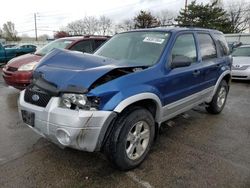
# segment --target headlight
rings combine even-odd
[[[97,98],[90,98],[88,99],[86,95],[82,94],[78,94],[66,93],[68,94],[63,94],[61,100],[62,107],[63,107],[71,109],[78,109],[93,110],[97,110],[99,103],[99,99]]]
[[[32,71],[34,69],[38,62],[30,62],[32,63],[25,64],[19,67],[18,70],[19,71]]]

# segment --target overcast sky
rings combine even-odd
[[[185,0],[67,0],[69,1],[61,0],[5,0],[1,2],[0,19],[0,26],[2,26],[5,22],[10,21],[14,22],[19,35],[25,34],[29,34],[30,36],[34,36],[34,13],[37,13],[37,17],[38,35],[46,33],[52,35],[54,31],[66,25],[71,21],[83,18],[85,16],[94,16],[99,17],[100,15],[104,15],[110,17],[114,22],[118,22],[124,19],[133,17],[140,10],[159,11],[165,9],[167,9],[178,13],[180,9],[184,7]],[[197,2],[208,2],[211,0],[197,0]],[[234,0],[224,0],[225,3],[227,3]],[[244,1],[249,2],[250,0],[246,0]],[[191,3],[191,0],[187,1]]]

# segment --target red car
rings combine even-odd
[[[70,37],[58,39],[48,44],[33,54],[28,54],[21,56],[15,58],[11,60],[4,66],[2,75],[7,85],[9,85],[21,90],[25,88],[26,86],[30,84],[31,79],[33,70],[41,58],[55,48],[64,49],[89,53],[93,53],[100,45],[106,41],[110,37],[102,36],[83,36],[79,37]]]

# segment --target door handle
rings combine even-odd
[[[198,70],[194,70],[193,73],[194,76],[196,76],[200,74],[201,72]]]

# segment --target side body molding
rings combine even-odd
[[[155,116],[156,122],[160,122],[161,117],[162,113],[162,104],[160,99],[157,95],[152,93],[146,92],[147,93],[142,93],[134,95],[122,101],[118,104],[114,110],[114,111],[119,113],[123,111],[126,107],[136,102],[143,100],[150,99],[154,101],[156,105],[156,118]]]

